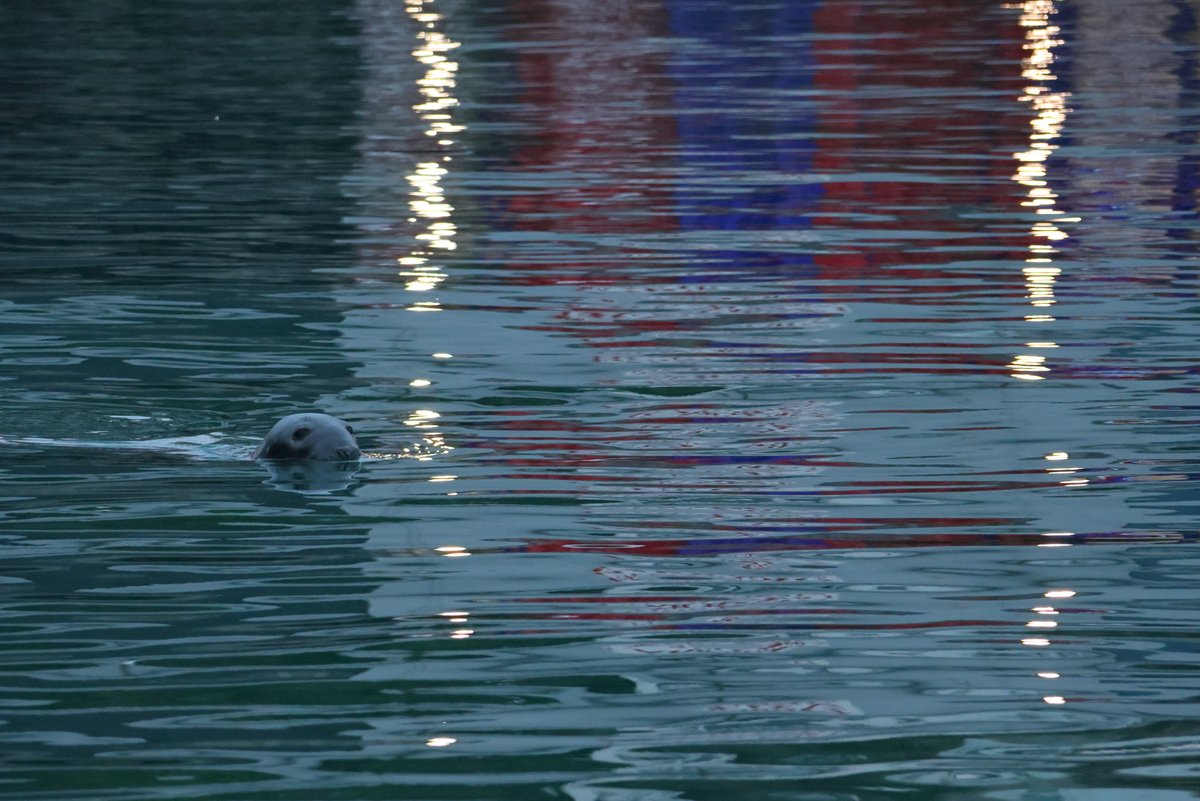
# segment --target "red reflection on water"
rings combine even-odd
[[[987,546],[1024,547],[1063,543],[1062,538],[1051,538],[1039,533],[984,534],[959,532],[922,534],[889,534],[885,536],[867,537],[800,535],[745,536],[726,538],[608,540],[548,539],[530,540],[519,546],[502,550],[526,553],[563,553],[578,552],[661,557],[687,557],[786,551],[841,550]],[[1121,531],[1073,533],[1066,545],[1135,543],[1173,544],[1200,541],[1200,531]]]
[[[838,180],[828,184],[816,222],[834,226],[846,224],[837,213],[887,210],[895,218],[871,222],[872,227],[901,231],[910,228],[945,232],[945,241],[921,241],[921,248],[863,248],[834,255],[819,254],[814,258],[826,275],[855,278],[880,275],[880,268],[911,265],[905,277],[940,278],[937,262],[961,259],[962,253],[938,255],[928,252],[935,247],[986,247],[998,258],[1023,259],[1026,237],[998,243],[994,235],[961,237],[979,232],[978,221],[957,216],[956,209],[1013,211],[1024,196],[1010,179],[1013,169],[1012,153],[1026,146],[1029,113],[1016,101],[1023,83],[1018,66],[1023,56],[1024,36],[1014,13],[982,19],[980,4],[966,0],[934,0],[918,4],[828,2],[820,4],[813,17],[821,37],[812,43],[820,68],[814,71],[814,84],[829,93],[819,116],[821,143],[813,158],[814,170],[836,174],[870,173],[900,176],[917,172],[944,177],[936,182],[898,179]],[[997,277],[1015,292],[1021,291],[1017,275]],[[995,94],[996,102],[980,102],[981,91]]]
[[[1010,354],[936,341],[812,345],[778,332],[807,332],[845,317],[854,302],[970,308],[1026,291],[1020,271],[971,266],[973,260],[1022,262],[1027,254],[1028,227],[981,227],[979,214],[1015,214],[1024,195],[1012,179],[1013,153],[1028,146],[1028,109],[1019,103],[1024,37],[1015,11],[964,0],[898,3],[810,2],[773,7],[697,4],[733,26],[681,33],[682,5],[631,0],[515,0],[506,17],[521,86],[510,119],[522,130],[522,144],[510,157],[518,179],[501,199],[499,229],[544,232],[555,242],[580,242],[586,257],[572,247],[547,248],[544,258],[506,263],[512,283],[554,285],[555,319],[524,326],[595,348],[598,363],[642,366],[646,383],[716,382],[701,369],[766,382],[807,375],[1007,376]],[[626,417],[590,426],[567,424],[551,410],[498,423],[507,436],[463,444],[491,451],[515,469],[534,468],[507,477],[598,484],[645,480],[644,470],[739,465],[824,469],[856,466],[815,449],[767,457],[752,449],[794,449],[831,415],[813,405],[779,419],[727,416],[720,407],[705,415],[698,404],[646,417]],[[851,495],[996,491],[1056,486],[1052,480],[936,480],[857,482],[792,493]],[[779,112],[761,111],[770,95],[748,105],[737,93],[758,91],[764,81],[778,92]],[[737,492],[702,479],[668,487]],[[710,442],[741,441],[740,453],[709,453]],[[713,89],[729,91],[728,103],[714,99]],[[524,489],[530,495],[568,491]]]
[[[846,228],[847,214],[878,213],[868,224],[877,231],[924,232],[914,247],[900,240],[816,249],[811,258],[816,278],[844,281],[837,292],[876,297],[880,278],[896,284],[892,302],[920,304],[969,303],[971,299],[945,295],[948,282],[960,278],[963,246],[985,251],[989,258],[1023,258],[1028,235],[1015,230],[1008,241],[978,234],[979,223],[958,213],[962,209],[1013,212],[1023,197],[1012,180],[1012,153],[1027,144],[1028,112],[1018,103],[1023,36],[1015,13],[994,10],[985,20],[972,0],[937,0],[923,4],[811,3],[811,30],[779,29],[762,7],[727,12],[765,37],[810,36],[808,61],[789,65],[794,83],[810,85],[819,95],[812,115],[796,121],[789,134],[814,144],[803,150],[765,134],[789,133],[786,125],[764,132],[737,121],[730,110],[687,108],[685,81],[704,79],[671,71],[654,38],[669,35],[672,4],[605,0],[587,3],[529,0],[512,4],[510,36],[522,44],[516,49],[521,103],[512,116],[528,131],[513,161],[524,171],[571,178],[514,190],[505,203],[510,228],[568,233],[630,234],[679,230],[679,213],[700,202],[711,226],[737,228],[745,210],[732,208],[722,223],[721,202],[681,196],[675,191],[687,168],[689,143],[679,132],[696,128],[691,118],[714,119],[713,129],[751,135],[727,142],[728,148],[767,163],[794,163],[807,158],[812,177],[825,178],[810,208],[774,204],[750,210],[769,229]],[[708,315],[680,318],[669,303],[659,313],[622,316],[621,306],[572,306],[549,331],[574,335],[599,348],[659,346],[630,336],[708,328],[714,323]],[[676,285],[680,278],[591,260],[509,264],[513,282],[573,283],[583,287]],[[937,374],[936,364],[962,364],[965,370],[1003,371],[1004,360],[939,350],[924,357],[877,351],[861,358],[827,354],[800,357],[815,364],[855,362],[862,371],[881,363],[904,362]],[[783,265],[768,245],[747,254],[737,269],[766,277]],[[1020,295],[1024,288],[1018,271],[990,276],[985,291]],[[771,47],[756,39],[739,40],[729,31],[728,49],[753,69],[752,54],[740,53],[738,47]],[[689,280],[702,288],[705,276],[694,273]],[[896,267],[905,267],[903,284],[896,283]]]
[[[524,172],[572,175],[567,183],[550,178],[539,188],[513,192],[506,204],[514,228],[560,232],[663,231],[677,227],[672,216],[661,211],[669,205],[669,184],[654,180],[662,170],[674,141],[672,116],[659,112],[664,94],[661,57],[639,43],[665,34],[663,9],[656,4],[621,0],[593,0],[584,3],[549,0],[518,0],[509,19],[524,20],[510,29],[510,35],[521,44],[517,50],[520,108],[513,116],[530,130],[513,159]],[[586,264],[512,264],[521,283],[538,283],[527,270],[549,270],[558,274],[545,280],[552,283],[586,268]]]

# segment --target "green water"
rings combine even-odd
[[[0,10],[0,566],[0,797],[16,799],[568,799],[576,801],[940,799],[1173,801],[1197,797],[1196,420],[1197,11],[1187,4],[929,2],[674,2],[426,3],[102,2],[11,4]],[[351,420],[368,455],[358,470],[323,482],[271,472],[248,457],[277,417],[312,408]]]

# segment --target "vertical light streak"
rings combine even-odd
[[[1054,322],[1055,287],[1063,271],[1055,262],[1061,242],[1070,237],[1062,224],[1080,221],[1059,208],[1059,199],[1050,182],[1048,164],[1051,154],[1057,149],[1070,109],[1068,105],[1069,93],[1053,90],[1055,49],[1062,44],[1059,27],[1051,23],[1056,10],[1055,0],[1026,0],[1017,6],[1021,12],[1019,22],[1025,33],[1022,75],[1026,82],[1019,101],[1029,104],[1031,114],[1027,147],[1013,155],[1018,165],[1012,178],[1025,189],[1021,206],[1036,215],[1030,227],[1031,240],[1022,270],[1028,308],[1024,320],[1034,326]],[[1046,648],[1053,645],[1052,635],[1058,627],[1059,609],[1051,604],[1052,600],[1073,597],[1074,590],[1053,589],[1043,592],[1046,602],[1033,606],[1025,626],[1028,633],[1020,642],[1028,648]],[[1052,370],[1047,357],[1059,345],[1040,333],[1025,345],[1026,351],[1015,354],[1008,366],[1011,377],[1031,381],[1044,380]],[[1053,463],[1046,473],[1057,476],[1069,475],[1078,469],[1061,463],[1069,458],[1067,451],[1055,451],[1043,457]],[[1046,532],[1041,547],[1070,547],[1073,532]],[[1045,705],[1067,704],[1065,696],[1053,693],[1040,696]],[[1058,671],[1040,670],[1035,674],[1041,681],[1057,681],[1062,677]],[[1062,477],[1061,485],[1074,485],[1087,480]]]
[[[1050,184],[1047,166],[1049,157],[1057,148],[1069,111],[1069,92],[1053,91],[1055,48],[1062,44],[1059,27],[1050,22],[1057,8],[1054,0],[1027,0],[1018,6],[1021,12],[1020,23],[1025,33],[1025,57],[1022,61],[1022,76],[1027,82],[1019,99],[1031,108],[1030,128],[1027,148],[1013,155],[1018,164],[1012,179],[1025,188],[1025,197],[1021,204],[1038,216],[1031,226],[1032,241],[1022,270],[1029,310],[1025,316],[1027,322],[1037,324],[1055,321],[1050,311],[1055,304],[1055,285],[1062,271],[1055,263],[1059,243],[1070,237],[1061,224],[1079,221],[1058,207],[1058,196]],[[1008,366],[1011,377],[1031,381],[1043,380],[1051,370],[1043,350],[1056,347],[1056,343],[1038,337],[1039,341],[1025,343],[1030,352],[1017,353]]]
[[[458,230],[453,218],[455,209],[446,198],[443,183],[453,159],[449,149],[456,143],[454,137],[466,128],[454,121],[453,110],[459,105],[454,93],[459,64],[450,57],[460,45],[439,28],[444,16],[431,10],[434,0],[408,0],[404,10],[418,27],[413,57],[425,68],[416,82],[421,101],[412,107],[423,124],[423,133],[431,140],[426,159],[419,162],[407,176],[410,216],[409,222],[421,225],[413,249],[397,261],[401,268],[398,275],[405,280],[405,289],[415,292],[429,292],[445,280],[446,274],[439,260],[458,246],[455,240]],[[440,311],[438,301],[423,300],[411,303],[407,308],[411,311]]]
[[[415,81],[419,99],[412,107],[418,118],[427,144],[416,148],[424,155],[406,176],[409,222],[419,225],[409,252],[398,258],[399,276],[408,292],[430,293],[446,280],[443,258],[457,248],[458,228],[454,220],[455,208],[447,199],[444,184],[453,160],[452,149],[465,127],[455,122],[454,113],[459,103],[455,95],[459,65],[451,56],[462,44],[450,38],[442,28],[445,16],[433,10],[435,0],[407,0],[403,9],[415,26],[415,44],[410,54],[423,69]],[[437,426],[438,412],[419,408],[411,413],[405,424],[419,431],[424,447],[412,452],[418,460],[426,461],[451,449]],[[406,303],[405,310],[413,312],[442,312],[441,302],[427,295]],[[410,387],[423,390],[434,383],[428,378],[417,377],[408,382]],[[448,359],[452,354],[438,351],[433,358]]]

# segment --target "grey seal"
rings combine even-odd
[[[293,461],[348,462],[360,459],[361,451],[356,441],[352,427],[344,421],[324,413],[300,413],[286,416],[277,422],[268,433],[252,458],[256,460],[275,461]]]

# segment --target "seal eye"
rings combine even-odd
[[[353,427],[348,424],[345,426],[347,431],[352,435],[355,433]]]
[[[293,432],[292,437],[295,440],[301,440],[308,436],[312,429],[305,427],[300,427]]]

